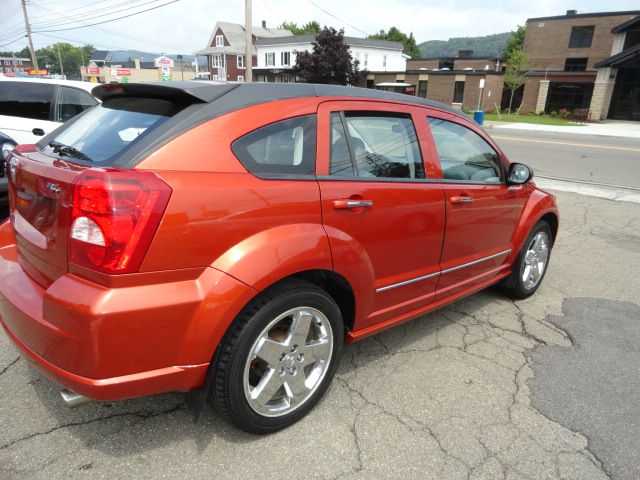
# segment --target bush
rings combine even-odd
[[[532,116],[536,116],[537,114],[538,113],[534,110],[531,110],[527,113]]]
[[[550,116],[553,118],[557,117],[558,113],[558,112],[554,110],[555,111],[551,111]]]

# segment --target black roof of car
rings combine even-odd
[[[119,84],[106,84],[95,87],[92,92],[95,97],[103,101],[114,96],[131,96],[138,95],[188,100],[212,104],[207,110],[213,117],[249,106],[279,100],[309,97],[348,97],[378,100],[383,100],[414,104],[444,110],[460,116],[461,112],[441,103],[414,96],[367,88],[333,85],[298,83],[218,83],[198,81],[178,81],[174,82],[133,83]]]

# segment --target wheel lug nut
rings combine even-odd
[[[302,362],[304,359],[304,353],[299,353],[297,357],[297,361],[300,362]]]
[[[295,375],[296,373],[296,368],[297,367],[293,366],[288,369],[288,373],[291,375]]]
[[[283,367],[281,367],[278,372],[280,376],[284,376],[286,372],[285,368]]]

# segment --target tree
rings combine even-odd
[[[320,24],[316,21],[310,21],[303,25],[299,27],[296,22],[286,22],[286,21],[277,27],[280,29],[290,30],[294,35],[299,35],[319,33],[321,29]]]
[[[353,60],[348,46],[344,40],[344,30],[337,31],[332,27],[324,27],[317,35],[315,40],[312,44],[312,52],[305,51],[297,53],[296,63],[292,69],[293,73],[302,78],[304,82],[341,85],[355,85],[359,80],[361,73],[358,68],[359,64],[358,60]]]
[[[0,52],[0,56],[7,57],[12,57],[14,54],[16,58],[31,58],[31,55],[28,47],[25,46],[22,50],[18,51],[6,51]]]
[[[95,50],[94,46],[88,44],[81,47],[74,46],[68,43],[59,42],[39,49],[36,52],[41,69],[48,65],[51,73],[61,73],[60,63],[59,59],[62,58],[62,65],[64,68],[64,72],[67,78],[81,78],[80,69],[83,65],[87,65],[92,54]]]
[[[524,50],[524,40],[526,27],[519,25],[516,30],[507,40],[503,54],[503,58],[510,58],[513,52],[517,50]]]
[[[523,49],[512,50],[510,57],[507,60],[507,67],[504,76],[504,83],[510,91],[510,97],[508,110],[510,115],[512,109],[512,105],[515,91],[526,83],[526,71],[528,67],[528,61]]]
[[[413,58],[420,58],[420,52],[412,32],[408,36],[403,32],[394,26],[392,26],[387,33],[386,31],[381,29],[378,33],[368,36],[368,38],[373,39],[386,40],[391,41],[402,42],[403,46],[403,52]]]

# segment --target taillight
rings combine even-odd
[[[141,263],[161,220],[172,191],[169,186],[152,172],[138,171],[109,170],[88,169],[81,174],[74,185],[70,240],[70,262],[109,274],[137,272]]]

